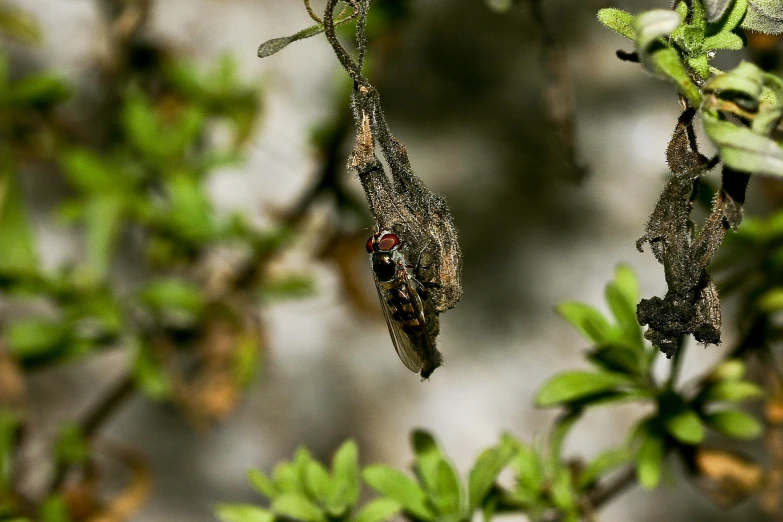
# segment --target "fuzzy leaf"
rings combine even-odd
[[[603,8],[598,11],[598,20],[605,26],[621,35],[633,40],[637,37],[634,27],[635,17],[629,13],[616,8]]]
[[[701,113],[706,134],[719,149],[722,162],[730,168],[743,172],[783,176],[783,147],[771,139],[757,134],[745,127],[739,126],[725,120],[720,119],[718,115],[712,111],[705,110]]]
[[[271,39],[261,44],[258,49],[257,54],[259,58],[264,58],[272,55],[280,51],[290,44],[319,34],[323,32],[324,28],[322,24],[316,24],[300,31],[290,36]]]
[[[783,3],[778,0],[750,0],[746,14],[742,24],[743,28],[762,33],[769,34],[780,34],[783,30]]]
[[[704,0],[704,7],[706,8],[707,18],[707,22],[716,22],[722,17],[730,5],[732,4],[733,0]]]
[[[745,45],[744,39],[738,35],[732,32],[722,32],[706,38],[704,44],[705,49],[710,50],[719,50],[723,49],[730,50],[741,50]]]
[[[598,393],[612,390],[619,386],[629,384],[629,376],[601,372],[569,371],[554,376],[539,389],[536,396],[536,404],[541,407],[550,407],[560,405]]]

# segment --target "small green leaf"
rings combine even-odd
[[[306,490],[302,481],[301,475],[295,465],[289,462],[279,462],[274,469],[272,475],[275,485],[280,492],[287,493],[306,494]]]
[[[634,27],[635,17],[631,14],[616,8],[603,8],[598,11],[598,20],[605,26],[621,35],[633,40],[636,38],[636,32]]]
[[[379,498],[371,501],[365,505],[353,519],[353,522],[385,522],[397,516],[402,509],[402,505],[396,500],[389,498]]]
[[[579,488],[583,490],[593,485],[602,477],[613,470],[630,462],[633,456],[627,447],[608,449],[595,457],[579,476]]]
[[[321,502],[326,502],[330,486],[330,479],[329,474],[324,466],[315,460],[311,460],[306,464],[305,471],[305,485],[309,496],[314,500]]]
[[[248,472],[248,479],[252,486],[262,495],[269,499],[273,498],[280,493],[274,483],[261,470],[253,469]]]
[[[364,481],[375,491],[400,503],[404,510],[418,519],[428,521],[434,520],[434,515],[426,504],[426,495],[420,486],[408,476],[401,472],[383,465],[367,466],[363,472]]]
[[[26,319],[11,324],[6,331],[6,339],[8,350],[14,357],[33,360],[42,359],[58,356],[66,347],[70,334],[70,328],[64,322],[41,319]]]
[[[738,26],[745,16],[748,5],[748,0],[733,0],[731,9],[728,12],[717,24],[713,25],[714,30],[713,34],[733,31]]]
[[[600,343],[608,339],[611,335],[612,329],[609,323],[599,311],[592,307],[586,304],[575,302],[564,302],[557,306],[556,311],[582,334],[582,336],[592,342]]]
[[[28,218],[25,202],[25,198],[16,174],[12,173],[8,162],[4,161],[4,157],[0,157],[0,239],[0,273],[25,274],[36,273],[38,264],[37,247],[33,231]]]
[[[161,401],[169,398],[172,392],[172,385],[165,369],[160,359],[152,347],[147,340],[137,340],[135,343],[135,350],[132,373],[137,386],[144,392],[146,396],[153,400]]]
[[[222,522],[274,522],[275,516],[270,511],[252,505],[242,504],[218,504],[216,507],[216,516]]]
[[[746,381],[722,381],[706,388],[703,396],[703,400],[709,402],[737,402],[749,399],[758,398],[764,395],[763,389],[753,383]]]
[[[549,407],[563,404],[592,395],[615,389],[616,387],[629,384],[629,379],[627,375],[580,371],[568,371],[555,376],[545,383],[538,391],[536,397],[536,404],[541,407]]]
[[[783,288],[773,288],[764,293],[759,299],[758,304],[759,308],[764,312],[773,313],[779,310],[783,309]]]
[[[72,520],[69,513],[68,504],[63,496],[59,494],[56,494],[46,499],[40,507],[36,519],[40,522],[72,522]]]
[[[434,479],[434,488],[430,491],[431,499],[440,513],[444,515],[458,515],[461,510],[461,487],[459,478],[453,466],[447,460],[439,460]]]
[[[327,522],[326,516],[319,510],[317,506],[304,496],[296,493],[286,493],[276,497],[271,504],[271,510],[275,513],[282,516],[289,517],[302,522]]]
[[[55,454],[58,462],[69,465],[80,465],[84,464],[89,460],[90,454],[89,445],[83,431],[79,425],[74,423],[67,423],[61,427],[55,445]]]
[[[734,0],[704,0],[704,6],[706,10],[708,22],[716,22],[723,16],[728,8]]]
[[[336,516],[341,516],[358,502],[360,486],[359,481],[358,448],[354,440],[347,440],[336,452],[332,461],[332,479],[327,497],[327,505],[331,515]]]
[[[595,349],[588,352],[587,357],[589,361],[603,369],[610,372],[624,373],[630,375],[638,376],[644,373],[643,363],[645,359],[638,349],[632,348],[624,344],[612,343],[597,346]]]
[[[518,447],[516,456],[512,459],[511,464],[516,473],[517,483],[517,488],[524,491],[533,492],[537,494],[543,486],[545,480],[542,460],[540,456],[533,447],[521,441],[517,441]]]
[[[731,359],[721,363],[709,376],[708,379],[710,382],[729,381],[736,381],[742,379],[746,372],[746,366],[743,360],[737,359]]]
[[[551,486],[551,493],[553,502],[556,507],[566,512],[574,511],[577,506],[578,496],[573,488],[573,483],[571,474],[569,469],[565,467],[560,467],[555,471]]]
[[[703,441],[705,436],[705,430],[698,415],[691,409],[687,407],[684,403],[680,403],[677,407],[665,410],[661,407],[661,413],[666,430],[677,439],[686,444],[695,445]]]
[[[15,458],[17,454],[17,442],[21,425],[21,420],[17,414],[5,409],[0,409],[0,496],[6,495],[10,490],[12,486],[15,474]]]
[[[707,415],[705,420],[712,428],[721,433],[730,437],[747,440],[756,438],[762,433],[763,429],[760,423],[753,417],[746,413],[736,410],[728,410]]]
[[[704,87],[704,91],[717,91],[721,98],[735,99],[740,97],[746,100],[745,104],[752,103],[754,107],[758,108],[758,101],[764,86],[764,72],[755,65],[749,62],[742,61],[736,68],[728,72],[713,77]]]
[[[656,488],[660,481],[665,453],[665,445],[664,438],[657,430],[649,429],[645,429],[640,433],[641,443],[636,457],[637,467],[637,474],[640,484],[648,489],[652,489]]]
[[[757,134],[745,127],[737,125],[722,119],[714,111],[704,110],[701,115],[706,134],[718,148],[721,159],[725,165],[736,170],[743,172],[783,176],[783,147],[771,139]]]
[[[745,42],[742,37],[732,32],[723,32],[706,38],[704,44],[705,49],[710,50],[719,50],[723,49],[728,50],[740,50],[745,46]]]
[[[154,311],[161,311],[172,309],[187,312],[195,316],[200,315],[207,304],[199,286],[186,280],[171,277],[156,279],[146,284],[139,293],[139,299],[141,303]]]
[[[25,105],[35,109],[45,110],[55,106],[69,98],[71,94],[71,90],[68,84],[56,75],[35,75],[23,79],[14,84],[11,93],[10,100],[11,104]]]
[[[479,455],[469,475],[469,505],[468,512],[471,513],[477,509],[491,490],[499,474],[509,463],[516,451],[516,445],[507,435],[499,446],[487,449]]]

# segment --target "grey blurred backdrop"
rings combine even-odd
[[[285,260],[288,265],[316,275],[317,293],[313,297],[271,305],[263,312],[272,334],[265,366],[250,393],[225,424],[199,433],[172,410],[137,398],[116,416],[105,435],[142,449],[152,464],[155,478],[152,498],[134,521],[211,521],[215,502],[259,502],[244,478],[248,467],[270,468],[303,444],[324,459],[348,436],[360,442],[362,463],[382,462],[404,468],[411,462],[407,433],[415,426],[432,430],[463,473],[482,448],[495,443],[504,429],[529,440],[545,432],[554,413],[533,408],[533,391],[554,372],[582,366],[585,343],[552,310],[561,300],[581,300],[603,308],[603,289],[618,262],[628,262],[638,271],[644,296],[665,293],[662,269],[649,253],[638,254],[634,244],[665,180],[664,150],[679,110],[673,88],[614,58],[614,51],[629,44],[597,23],[594,13],[611,2],[579,0],[544,2],[546,14],[567,50],[576,112],[576,152],[590,174],[580,185],[564,179],[561,160],[548,144],[542,98],[543,74],[538,59],[538,30],[524,6],[504,15],[493,13],[482,0],[417,0],[396,48],[387,59],[380,90],[392,129],[407,145],[416,172],[435,191],[447,196],[459,230],[464,256],[464,296],[458,307],[443,316],[439,344],[447,363],[423,384],[397,360],[381,317],[362,318],[350,308],[333,268],[312,260],[305,240]],[[307,39],[264,61],[254,56],[263,40],[295,32],[311,23],[297,0],[157,0],[150,26],[152,35],[206,66],[226,52],[236,57],[244,77],[264,84],[264,114],[243,167],[222,171],[210,181],[214,200],[221,209],[242,209],[263,224],[307,187],[318,166],[307,139],[310,127],[331,118],[340,69],[324,37]],[[39,19],[47,38],[43,48],[24,52],[29,60],[55,68],[86,89],[92,80],[87,73],[101,46],[94,0],[16,0]],[[37,423],[52,427],[88,405],[95,392],[113,381],[127,363],[122,356],[107,355],[35,376],[30,390]],[[752,504],[721,513],[691,488],[678,485],[649,493],[636,488],[606,508],[600,519],[612,522],[668,520],[759,520]],[[567,454],[589,456],[623,439],[629,427],[644,413],[631,405],[589,413],[567,443]],[[74,254],[72,240],[41,217],[37,220],[47,263],[56,264]],[[684,378],[711,363],[722,349],[690,349],[684,370]],[[628,11],[668,6],[669,1],[612,1]],[[370,270],[359,270],[367,295],[374,299]],[[345,178],[359,194],[358,182],[346,171]]]

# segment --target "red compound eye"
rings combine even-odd
[[[382,251],[390,251],[400,245],[400,241],[398,237],[394,234],[389,233],[383,235],[378,242],[379,248]]]
[[[373,251],[373,237],[371,236],[367,241],[366,245],[366,249],[368,253],[372,253]]]

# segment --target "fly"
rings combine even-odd
[[[425,289],[408,274],[405,257],[399,249],[401,242],[397,235],[387,232],[378,232],[367,240],[366,249],[371,255],[371,266],[381,305],[394,347],[398,355],[407,368],[427,379],[442,362],[442,357],[436,348],[428,327],[427,315],[423,301],[427,299]],[[433,314],[434,321],[437,325],[437,316]]]

